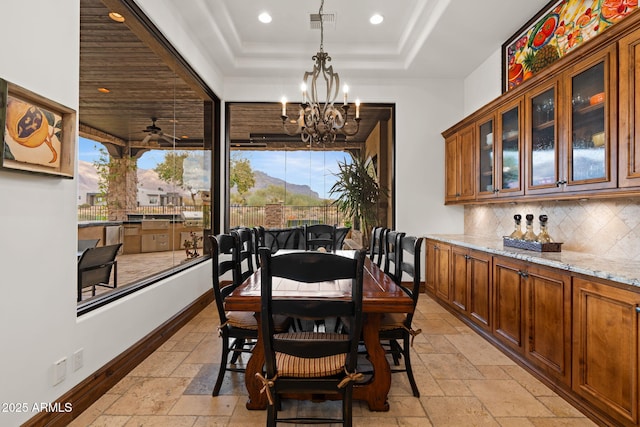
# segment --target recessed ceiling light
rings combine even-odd
[[[377,25],[383,22],[384,19],[382,15],[378,14],[373,14],[370,19],[370,23],[374,25]]]
[[[116,12],[110,12],[108,16],[113,20],[120,23],[124,22],[125,20],[124,16]]]
[[[110,90],[109,89],[104,87],[100,87],[99,89],[98,87],[98,91],[102,93],[110,93]]]
[[[266,12],[264,12],[260,14],[258,18],[260,21],[261,22],[267,24],[271,22],[272,20],[272,18],[270,14]]]

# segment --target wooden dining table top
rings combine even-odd
[[[365,260],[363,280],[363,313],[408,313],[414,310],[412,299],[387,275],[374,263],[367,256]],[[342,280],[314,283],[301,283],[282,278],[273,278],[273,295],[280,298],[350,298],[351,286],[350,280]],[[225,309],[232,311],[249,311],[260,312],[261,274],[259,269],[225,299]],[[336,251],[340,256],[353,256],[353,251]]]

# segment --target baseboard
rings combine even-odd
[[[65,426],[89,407],[147,357],[152,353],[214,300],[213,290],[204,294],[125,351],[113,359],[51,404],[64,408],[69,402],[73,408],[72,412],[41,412],[24,423],[21,427],[38,427],[45,426],[50,427]]]

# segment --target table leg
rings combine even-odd
[[[250,410],[265,410],[267,407],[267,399],[265,394],[260,392],[263,384],[255,377],[255,373],[259,372],[262,373],[265,361],[264,354],[264,350],[262,342],[262,335],[260,325],[260,319],[258,314],[256,314],[258,322],[258,339],[256,344],[253,349],[245,370],[245,385],[249,394],[249,398],[246,404],[246,408]]]
[[[370,411],[388,411],[389,409],[387,398],[391,383],[391,372],[389,364],[385,356],[385,352],[380,342],[379,335],[379,330],[382,313],[365,313],[364,318],[363,333],[363,337],[369,360],[373,367],[374,374],[371,380],[363,385],[355,385],[353,395],[354,399],[367,401]]]

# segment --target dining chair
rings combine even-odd
[[[82,292],[84,288],[92,287],[92,296],[95,296],[96,286],[111,288],[115,289],[117,286],[117,262],[116,257],[122,243],[117,244],[90,248],[85,249],[78,259],[77,272],[77,300],[79,303],[82,299]],[[111,274],[113,270],[113,285],[110,284]]]
[[[383,241],[387,230],[385,227],[377,226],[372,228],[370,240],[369,256],[370,260],[376,264],[379,268],[382,264],[383,254]]]
[[[336,250],[342,250],[344,245],[344,242],[348,234],[351,229],[351,227],[336,227],[335,236],[336,246],[335,244]]]
[[[265,230],[263,226],[257,226],[252,228],[253,236],[253,248],[252,248],[254,255],[254,260],[256,268],[260,268],[260,260],[259,253],[258,249],[263,246],[265,246]]]
[[[352,405],[353,383],[363,378],[357,371],[358,347],[362,325],[362,298],[363,272],[365,252],[360,250],[351,258],[330,253],[312,252],[298,252],[272,256],[268,249],[260,247],[261,267],[261,327],[265,356],[265,373],[255,375],[263,383],[268,402],[267,426],[275,426],[277,422],[294,423],[341,423],[346,426],[352,426]],[[323,394],[340,395],[342,402],[342,417],[338,420],[320,412],[320,418],[279,416],[282,394],[295,394],[314,395]],[[276,333],[273,320],[275,314],[292,317],[323,318],[328,315],[338,316],[348,324],[348,335],[331,332],[304,332]],[[285,298],[274,295],[274,288],[280,278],[300,282],[300,288],[304,289],[305,284],[346,279],[343,296],[320,298],[312,295],[307,297]]]
[[[398,250],[402,239],[406,233],[394,230],[386,230],[383,241],[383,248],[384,266],[383,271],[394,280],[395,284],[401,285],[401,276],[400,265],[402,261],[402,253]]]
[[[319,248],[324,248],[324,250],[334,252],[336,251],[336,228],[334,225],[322,224],[305,225],[304,226],[304,234],[305,250],[322,250]]]
[[[258,335],[258,324],[253,312],[225,311],[224,301],[242,282],[237,283],[237,267],[234,253],[237,247],[236,239],[230,234],[221,234],[214,236],[210,236],[212,251],[212,284],[214,292],[216,307],[220,322],[218,329],[222,342],[221,357],[217,379],[212,392],[212,397],[219,394],[226,371],[237,372],[245,372],[244,367],[236,366],[236,362],[242,353],[250,353],[255,345]],[[284,331],[288,329],[288,320],[279,318],[275,320],[277,330]],[[222,280],[224,275],[231,276],[231,280]],[[230,362],[228,356],[232,354]]]
[[[235,240],[236,248],[233,252],[236,268],[236,276],[234,276],[234,281],[238,285],[245,281],[250,276],[254,273],[254,267],[253,263],[254,253],[253,255],[254,240],[253,233],[251,229],[245,227],[241,227],[231,231],[231,234]]]
[[[414,313],[411,313],[385,313],[381,321],[380,332],[380,340],[386,344],[394,360],[394,364],[398,367],[400,356],[404,357],[405,369],[393,368],[391,372],[406,372],[415,398],[421,396],[413,375],[410,356],[410,348],[413,343],[413,338],[422,331],[412,329],[412,321]],[[410,287],[399,285],[413,300],[414,312],[416,307],[420,290],[421,272],[420,264],[421,260],[421,250],[423,238],[417,238],[413,236],[402,236],[395,252],[401,255],[395,258],[399,261],[399,277],[401,281],[403,273],[413,279]],[[402,345],[398,344],[398,340],[402,341]]]

